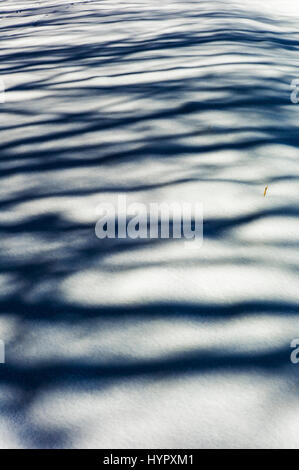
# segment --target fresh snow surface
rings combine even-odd
[[[0,338],[6,343],[6,364],[0,364],[0,448],[222,448],[299,447],[299,367],[290,363],[290,342],[299,336],[299,190],[299,106],[290,102],[290,82],[299,77],[299,0],[260,1],[90,0],[1,0],[0,5],[1,48],[0,75],[6,87],[5,103],[0,103],[1,129],[0,152],[0,305]],[[95,237],[96,207],[100,202],[114,202],[119,194],[126,194],[129,202],[198,201],[204,205],[204,244],[199,250],[187,250],[182,240],[100,240]]]

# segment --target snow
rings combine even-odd
[[[291,81],[298,78],[299,10],[298,0],[238,1],[77,0],[2,1],[0,5],[1,50],[0,75],[6,87],[5,103],[0,102],[0,224],[1,236],[0,259],[0,339],[5,342],[6,364],[0,364],[0,448],[298,448],[298,401],[299,367],[290,363],[291,341],[299,336],[298,204],[299,152],[298,143],[299,105],[290,103]],[[204,211],[204,243],[199,250],[185,250],[183,240],[100,240],[95,237],[96,209],[101,202],[115,202],[118,194],[126,194],[128,202],[203,202]]]

